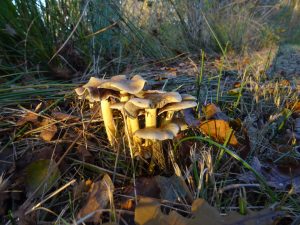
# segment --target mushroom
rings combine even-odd
[[[99,94],[98,94],[97,98],[93,98],[97,101],[100,101],[101,109],[102,116],[106,132],[108,139],[111,145],[112,145],[115,143],[116,139],[116,126],[113,117],[112,111],[110,107],[110,100],[108,100],[112,97],[115,98],[119,98],[119,93],[116,92],[112,90],[98,89],[97,89]]]
[[[149,127],[155,128],[157,125],[157,109],[164,107],[166,104],[180,102],[182,99],[179,93],[177,92],[168,92],[148,93],[147,92],[143,94],[142,98],[133,98],[128,101],[125,105],[125,108],[130,116],[133,117],[138,113],[138,109],[145,109],[145,124],[146,128],[151,128]]]
[[[183,102],[175,103],[171,103],[167,105],[161,109],[159,110],[158,115],[163,114],[161,113],[167,112],[164,123],[167,123],[171,121],[173,117],[174,112],[177,111],[183,110],[185,109],[192,108],[197,106],[197,103],[194,101],[181,101]]]
[[[84,85],[81,87],[76,88],[75,91],[79,97],[82,97],[84,95],[88,88],[97,88],[101,83],[105,82],[105,80],[93,77],[91,77],[89,81]]]
[[[123,102],[127,102],[129,99],[129,94],[137,94],[142,91],[146,81],[140,75],[136,75],[131,78],[130,80],[127,79],[125,75],[118,75],[113,77],[109,80],[100,84],[98,87],[101,88],[109,89],[117,91],[119,91],[121,96],[120,101]],[[138,125],[138,121],[136,120],[133,121],[129,119],[125,118],[123,118],[127,120],[127,124],[128,124],[127,128],[129,132],[129,135],[133,135],[132,134],[135,130],[139,128]]]
[[[102,116],[107,136],[110,143],[112,146],[115,142],[116,128],[113,118],[112,110],[110,108],[110,103],[109,98],[113,97],[114,98],[120,98],[119,93],[113,90],[97,88],[97,86],[102,82],[106,82],[103,80],[98,79],[92,77],[87,84],[86,84],[81,87],[75,89],[75,91],[79,96],[81,98],[85,98],[92,104],[95,102],[100,102]]]
[[[136,137],[133,136],[133,133],[138,130],[139,130],[139,126],[138,113],[133,117],[128,113],[125,106],[128,104],[124,102],[119,102],[121,103],[116,103],[112,105],[111,104],[111,109],[115,109],[119,110],[122,114],[125,122],[125,120],[130,124],[127,124],[128,132],[128,139],[131,138],[132,140],[133,146],[138,147],[136,146],[140,145],[140,139]]]
[[[157,160],[157,161],[163,169],[165,166],[164,155],[162,151],[162,146],[160,141],[163,141],[168,139],[172,139],[176,136],[180,129],[178,125],[174,123],[170,123],[166,125],[159,128],[156,128],[148,127],[138,130],[134,133],[134,136],[143,139],[145,139],[146,147],[150,147],[148,143],[149,143],[150,139],[152,141],[152,145],[151,146],[153,159]],[[150,167],[153,162],[151,159]],[[147,153],[143,155],[145,155],[149,152],[145,152]]]
[[[136,94],[140,92],[143,88],[145,84],[146,80],[144,80],[141,76],[137,75],[133,76],[130,80],[127,79],[125,75],[119,75],[111,78],[111,79],[104,82],[99,85],[98,88],[102,88],[109,89],[117,91],[119,91],[121,96],[121,102],[127,102],[129,98],[129,94]]]
[[[174,123],[170,123],[166,125],[159,128],[145,128],[138,130],[134,133],[134,135],[142,139],[151,140],[157,140],[161,141],[169,139],[173,139],[178,133],[180,129],[178,125]]]

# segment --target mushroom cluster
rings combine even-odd
[[[129,79],[124,75],[118,75],[108,79],[100,79],[92,77],[84,86],[74,89],[80,99],[87,99],[91,105],[96,102],[100,102],[103,121],[108,139],[111,145],[115,144],[117,140],[117,131],[116,124],[113,117],[113,111],[117,110],[122,113],[126,130],[127,137],[133,148],[141,152],[143,148],[147,148],[156,142],[174,138],[180,130],[180,125],[176,122],[175,113],[188,108],[192,108],[197,105],[195,97],[187,94],[180,94],[177,92],[168,92],[157,90],[143,90],[146,82],[141,76],[136,75]]]

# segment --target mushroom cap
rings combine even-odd
[[[92,87],[96,88],[104,82],[105,82],[105,79],[101,79],[94,77],[90,77],[89,81],[84,85],[82,86],[83,88]]]
[[[116,98],[120,98],[119,93],[115,91],[107,89],[102,89],[94,87],[88,87],[84,88],[83,87],[75,89],[75,92],[79,95],[79,99],[83,99],[84,98],[91,102],[99,102],[99,101],[108,99],[109,97]]]
[[[166,93],[166,91],[158,90],[147,90],[143,91],[143,90],[138,93],[134,95],[138,98],[145,98],[143,97],[147,94],[157,94]]]
[[[143,88],[146,81],[140,75],[136,75],[131,78],[133,79],[128,80],[125,75],[120,75],[112,77],[110,80],[107,80],[99,85],[98,88],[102,88],[109,89],[116,91],[125,92],[131,94],[136,94],[140,92]]]
[[[158,115],[159,115],[167,111],[177,111],[189,108],[192,108],[197,106],[197,103],[194,101],[181,101],[183,102],[175,103],[171,103],[167,105],[159,110]]]
[[[139,114],[139,112],[143,109],[149,109],[160,108],[167,104],[171,102],[179,102],[181,101],[181,97],[179,93],[175,92],[144,92],[143,97],[146,97],[144,98],[132,98],[128,101],[126,103],[124,107],[126,114],[131,118],[136,118]]]
[[[89,81],[85,84],[82,86],[75,89],[75,92],[80,96],[84,95],[87,90],[87,88],[96,88],[105,81],[104,79],[100,79],[95,77],[90,77]]]
[[[182,100],[183,101],[195,101],[198,99],[194,96],[189,94],[181,94]]]
[[[130,101],[131,99],[129,101],[125,103],[124,108],[125,112],[127,116],[133,119],[138,117],[138,116],[140,112],[140,111],[143,107],[136,106],[135,104]]]
[[[158,140],[163,141],[163,140],[172,139],[176,136],[180,129],[178,125],[174,123],[170,123],[160,128],[146,128],[137,130],[134,134],[137,137],[144,139]]]
[[[157,108],[161,108],[165,106],[167,104],[172,103],[181,102],[182,99],[180,94],[177,92],[152,92],[154,93],[149,92],[145,92],[143,95],[143,98],[133,98],[128,101],[130,103],[141,109],[145,109],[150,108],[152,109]]]
[[[122,111],[124,107],[125,103],[123,102],[120,102],[112,104],[110,106],[111,109],[116,109],[120,111]]]

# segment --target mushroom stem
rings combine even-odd
[[[133,135],[135,131],[139,130],[139,122],[138,118],[134,118],[134,119],[128,117],[129,124],[132,138],[133,142],[133,145],[136,146],[140,145],[141,140],[139,140],[141,139]]]
[[[145,127],[148,128],[156,128],[157,122],[157,109],[155,108],[153,109],[145,109],[146,113],[145,118]]]
[[[127,102],[129,100],[129,96],[127,95],[121,95],[120,100],[120,102]]]
[[[131,119],[133,118],[128,118],[130,123],[132,135],[135,131],[139,130],[139,123],[138,118],[135,118]]]
[[[110,108],[110,104],[109,100],[101,100],[101,108],[102,116],[104,123],[105,128],[108,139],[111,145],[113,145],[114,144],[116,139],[115,137],[116,131],[116,127],[113,118],[112,110]]]

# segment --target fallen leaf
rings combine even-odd
[[[78,151],[76,151],[80,157],[84,162],[87,162],[93,164],[94,162],[94,157],[91,153],[87,148],[86,146],[82,145],[78,145],[76,149]]]
[[[42,159],[44,160],[40,160],[32,162],[31,164],[26,167],[25,172],[25,178],[27,194],[35,191],[40,185],[44,180],[47,176],[47,180],[45,182],[44,186],[43,186],[37,191],[37,195],[40,195],[48,191],[54,184],[59,177],[60,176],[60,172],[54,161],[53,161],[46,159]],[[52,172],[49,176],[49,171],[53,171]]]
[[[203,112],[205,115],[206,120],[213,119],[218,119],[228,121],[229,119],[229,117],[224,113],[223,113],[219,107],[212,103],[202,107]]]
[[[175,175],[169,177],[158,176],[152,177],[140,177],[136,179],[136,191],[138,196],[149,197],[153,198],[166,200],[170,202],[176,202],[178,198],[183,199],[189,202],[192,202],[192,195],[182,178]],[[126,209],[132,209],[134,205],[132,199],[127,200],[129,199],[125,198],[121,203],[121,208]],[[133,186],[126,187],[126,189],[124,194],[130,196],[134,197],[134,191]]]
[[[250,212],[248,215],[244,216],[234,212],[229,213],[227,216],[221,217],[217,209],[211,206],[203,199],[196,199],[193,203],[191,209],[192,216],[190,218],[184,217],[179,214],[175,211],[171,211],[168,215],[164,214],[161,210],[161,206],[158,202],[153,199],[149,198],[141,198],[135,210],[135,220],[136,224],[141,225],[154,225],[158,224],[171,225],[254,225],[258,224],[263,225],[272,225],[275,220],[279,217],[283,216],[282,212],[277,212],[267,209],[257,212]]]
[[[77,216],[77,218],[81,218],[91,213],[95,212],[91,217],[84,221],[86,222],[90,222],[99,223],[101,215],[102,215],[101,209],[106,209],[106,208],[112,200],[112,198],[114,190],[114,186],[112,181],[109,175],[105,174],[101,181],[99,181],[92,183],[89,192],[85,205],[81,208]]]
[[[193,198],[191,193],[182,178],[175,175],[174,175],[170,177],[156,176],[155,179],[158,184],[160,191],[160,198],[171,202],[175,202],[178,198],[184,199],[188,199],[190,202]]]
[[[193,111],[193,109],[189,108],[190,109],[185,109],[183,110],[184,116],[184,120],[189,127],[197,127],[201,124],[200,123],[199,119],[195,118]]]
[[[42,130],[40,134],[40,137],[45,141],[51,141],[56,133],[57,131],[58,130],[56,125],[52,123],[54,122],[53,121],[49,119],[44,119],[40,124],[41,129],[43,126],[44,128]]]
[[[286,167],[288,166],[281,167],[277,166],[277,165],[266,162],[263,165],[257,157],[254,157],[251,166],[260,174],[264,177],[268,185],[279,190],[288,190],[293,186],[295,194],[296,193],[300,193],[300,167]],[[243,181],[248,183],[251,182],[256,181],[256,177],[251,173],[253,172],[246,172],[246,173],[239,176],[239,179]]]
[[[238,141],[234,134],[232,127],[231,129],[228,122],[223,120],[211,120],[209,121],[208,121],[201,123],[199,127],[201,132],[206,135],[211,137],[212,138],[216,141],[223,144],[227,139],[229,139],[228,144],[233,146],[236,147],[239,145]]]
[[[52,112],[51,114],[53,117],[54,118],[57,120],[65,121],[76,122],[80,121],[80,118],[76,116],[70,115],[65,113],[59,112]]]
[[[30,122],[34,124],[38,123],[38,115],[32,112],[27,112],[24,116],[19,119],[16,123],[17,126],[23,126],[25,123]]]

